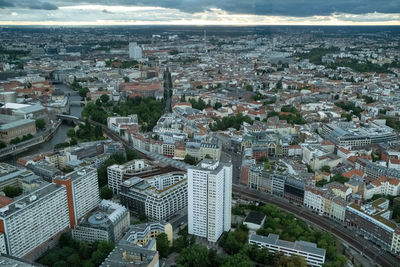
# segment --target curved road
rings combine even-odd
[[[312,222],[328,232],[330,232],[346,242],[358,251],[363,253],[380,265],[389,267],[396,266],[400,266],[400,261],[385,251],[366,240],[356,235],[346,228],[339,224],[329,220],[314,213],[310,210],[304,207],[299,208],[299,207],[286,201],[286,200],[279,197],[275,197],[259,191],[254,191],[245,187],[233,184],[232,188],[232,192],[249,199],[274,204],[284,210],[292,213],[299,217]]]

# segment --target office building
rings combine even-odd
[[[102,200],[95,212],[92,213],[88,219],[81,223],[72,230],[72,235],[74,239],[78,240],[82,240],[86,241],[90,243],[103,240],[111,242],[116,243],[120,240],[128,229],[130,225],[130,215],[128,209],[121,205],[111,201],[107,200]]]
[[[174,216],[179,211],[187,207],[187,177],[185,173],[181,172],[173,172],[144,179],[136,177],[131,178],[122,183],[120,194],[121,203],[127,207],[136,215],[145,214],[149,219],[157,221],[166,220]]]
[[[325,249],[318,248],[316,244],[314,243],[303,241],[298,241],[292,242],[281,240],[279,239],[279,235],[273,234],[269,234],[267,237],[258,235],[249,235],[249,244],[254,244],[261,248],[265,247],[268,248],[269,252],[274,254],[277,252],[282,252],[284,255],[289,256],[295,255],[304,257],[306,261],[308,266],[320,267],[324,264],[326,252]]]
[[[229,231],[231,227],[231,205],[232,183],[232,164],[228,163],[223,163],[208,159],[204,159],[195,167],[188,168],[188,230],[190,234],[206,238],[209,242],[216,242],[224,231]]]

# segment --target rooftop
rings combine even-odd
[[[251,210],[245,219],[244,222],[258,224],[256,225],[261,225],[263,222],[266,216],[263,214],[258,212],[252,211]]]

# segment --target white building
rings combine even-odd
[[[124,135],[124,131],[130,128],[136,129],[138,131],[139,128],[137,114],[133,114],[126,117],[108,117],[107,120],[107,127],[111,130],[119,134]]]
[[[83,240],[89,242],[101,241],[102,240],[116,243],[122,238],[125,233],[129,228],[130,224],[130,215],[128,209],[121,205],[111,201],[107,200],[102,200],[99,206],[99,209],[90,216],[87,221],[76,227],[72,230],[72,234],[73,238],[79,240]]]
[[[124,174],[138,172],[146,168],[147,166],[144,161],[145,160],[134,160],[121,165],[115,164],[107,168],[108,184],[108,186],[112,189],[114,193],[118,194],[121,188],[121,184],[122,184]]]
[[[267,247],[270,253],[281,252],[285,254],[283,255],[290,256],[295,255],[304,257],[306,261],[308,266],[312,266],[319,267],[323,265],[325,261],[325,256],[326,252],[325,249],[318,248],[316,244],[311,242],[301,241],[290,242],[279,239],[279,235],[273,234],[269,234],[267,237],[258,235],[249,235],[249,244],[255,244],[260,248]]]
[[[129,208],[134,214],[139,215],[144,213],[149,219],[157,221],[166,220],[173,217],[179,211],[187,207],[188,198],[187,189],[187,178],[186,173],[180,172],[171,172],[171,173],[155,176],[149,179],[143,179],[136,177],[131,178],[123,182],[120,193],[121,200],[121,204]]]
[[[137,60],[141,60],[142,58],[142,48],[135,42],[130,42],[129,45],[129,58],[132,59]]]
[[[70,226],[70,222],[66,187],[55,185],[57,184],[49,184],[27,195],[0,209],[0,222],[3,227],[2,231],[6,239],[7,254],[16,257],[23,257],[28,259],[32,258],[34,259],[41,254],[42,250],[36,250],[40,246],[46,246],[45,243],[50,243],[52,239],[65,230]]]
[[[71,207],[72,213],[70,210],[70,227],[74,228],[78,221],[91,211],[98,205],[100,201],[99,190],[99,185],[97,177],[97,170],[93,168],[88,167],[84,167],[79,169],[64,176],[56,176],[53,180],[54,183],[65,186],[67,189],[68,202]]]
[[[231,227],[231,205],[232,183],[232,164],[205,159],[196,166],[188,169],[188,233],[206,238],[210,241],[215,243],[224,231],[229,231]]]
[[[315,187],[307,187],[305,191],[304,200],[304,205],[309,208],[314,210],[320,214],[324,214],[324,207],[325,201],[323,189],[322,189]]]

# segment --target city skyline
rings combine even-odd
[[[396,1],[336,1],[332,3],[322,3],[316,0],[303,1],[300,6],[296,1],[289,0],[281,1],[264,1],[254,0],[244,4],[239,2],[223,1],[201,1],[189,0],[177,1],[173,0],[167,1],[159,1],[153,0],[144,2],[119,0],[115,1],[64,1],[53,0],[49,1],[0,0],[0,25],[5,26],[17,25],[26,26],[97,26],[130,25],[257,25],[400,25],[400,4]]]

